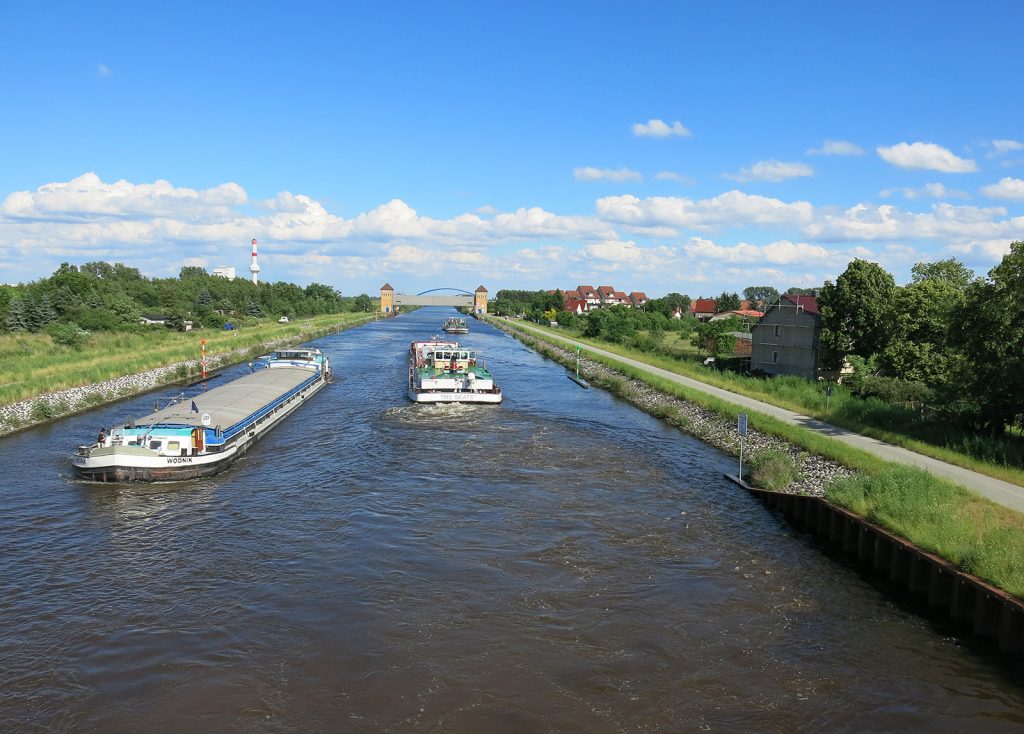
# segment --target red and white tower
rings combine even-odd
[[[260,269],[257,258],[257,239],[252,239],[252,260],[249,269],[252,275],[252,281],[254,284],[258,284],[258,276]]]

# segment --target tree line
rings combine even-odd
[[[332,286],[314,283],[305,287],[285,282],[254,284],[248,280],[237,278],[233,280],[208,274],[202,267],[184,266],[176,278],[148,278],[135,269],[119,263],[91,262],[78,266],[64,262],[51,276],[24,284],[0,286],[0,330],[12,332],[50,331],[64,336],[75,332],[134,330],[140,328],[140,319],[145,315],[160,315],[171,328],[179,327],[187,320],[212,328],[221,328],[226,322],[248,317],[279,316],[297,317],[348,311],[370,311],[373,301],[366,295],[346,299]]]
[[[976,277],[973,271],[956,259],[914,265],[911,282],[899,288],[890,274],[878,264],[857,259],[832,283],[827,281],[819,297],[823,366],[835,369],[848,364],[855,371],[847,381],[862,394],[927,405],[945,419],[970,429],[1001,436],[1009,425],[1024,422],[1024,323],[1016,309],[1024,304],[1024,242],[1012,242],[1010,252],[984,277]]]

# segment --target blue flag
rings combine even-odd
[[[194,412],[198,413],[199,409],[194,400],[193,400],[191,404],[191,411]]]

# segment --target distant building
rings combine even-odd
[[[213,268],[212,274],[215,276],[222,277],[232,281],[236,278],[235,268],[227,266],[218,266]]]
[[[715,299],[705,298],[697,298],[690,304],[690,313],[699,320],[705,321],[711,318],[717,311]]]
[[[778,375],[796,375],[811,379],[817,378],[819,361],[820,317],[816,297],[791,295],[782,295],[778,302],[770,307],[751,332],[752,340],[751,369]]]

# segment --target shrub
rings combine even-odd
[[[765,450],[754,455],[750,462],[750,480],[754,486],[774,491],[780,491],[788,487],[797,478],[797,470],[795,462],[790,455],[782,451],[770,450]]]
[[[51,337],[56,344],[67,346],[79,352],[88,341],[91,335],[90,332],[80,328],[76,323],[70,322],[65,324],[54,322],[46,327],[46,331]]]

